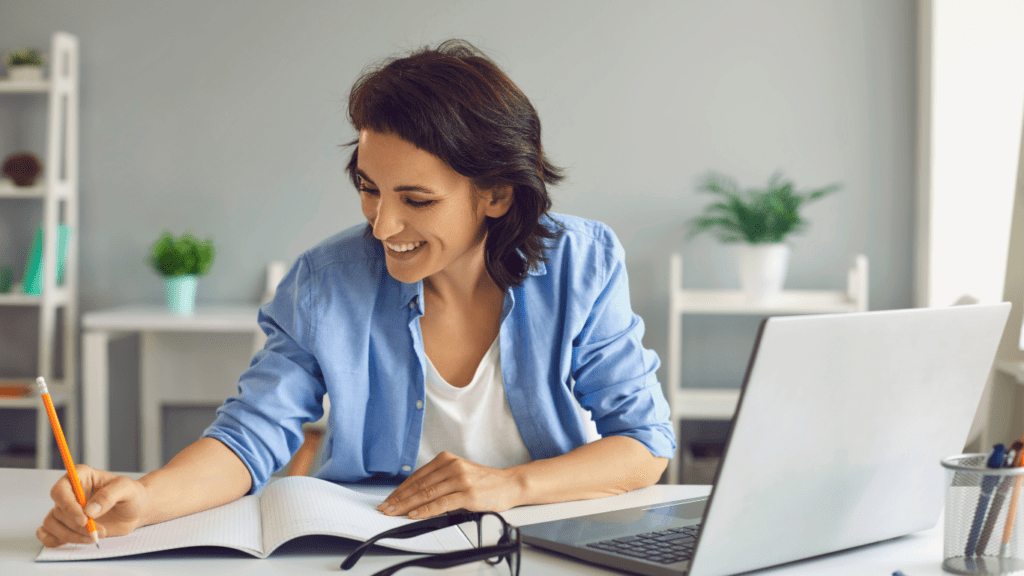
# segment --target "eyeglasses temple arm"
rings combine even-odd
[[[345,560],[340,567],[343,571],[350,569],[367,550],[375,543],[380,540],[389,538],[396,539],[405,539],[414,537],[440,529],[474,520],[478,517],[478,513],[466,512],[445,515],[398,527],[383,532],[360,544]]]
[[[414,559],[389,567],[377,572],[371,576],[390,576],[400,569],[413,566],[434,569],[448,568],[497,556],[504,556],[518,550],[519,544],[507,544],[430,556],[426,556]]]

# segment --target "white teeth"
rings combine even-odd
[[[414,250],[426,242],[420,241],[422,242],[397,244],[385,243],[391,250],[398,252],[405,252]]]

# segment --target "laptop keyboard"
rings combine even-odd
[[[692,559],[693,551],[700,525],[694,525],[680,528],[673,528],[631,536],[613,539],[587,544],[588,547],[664,564],[669,564]]]

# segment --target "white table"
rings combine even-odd
[[[134,333],[140,333],[140,398],[141,458],[143,471],[153,470],[162,466],[162,405],[218,405],[237,390],[238,378],[248,365],[255,348],[262,346],[264,335],[257,325],[257,306],[235,306],[197,307],[192,316],[176,316],[159,306],[135,306],[96,311],[83,315],[83,462],[97,468],[109,469],[109,344],[111,339]]]
[[[284,546],[267,559],[259,560],[239,552],[201,548],[112,560],[35,565],[34,558],[42,547],[33,534],[52,505],[48,495],[50,486],[62,476],[61,470],[0,469],[0,509],[5,514],[0,526],[0,575],[18,575],[35,573],[102,576],[206,574],[251,576],[309,574],[338,574],[341,561],[356,545],[353,540],[304,538]],[[941,570],[942,543],[941,521],[939,527],[904,537],[748,574],[770,576],[890,576],[897,568],[910,576],[937,576],[947,574]],[[512,523],[519,525],[661,502],[707,494],[710,487],[689,485],[658,485],[604,499],[515,508],[502,514]],[[612,576],[621,573],[577,562],[560,555],[524,545],[520,576],[552,575]],[[410,557],[379,549],[367,554],[348,574],[367,575]],[[446,570],[409,569],[408,575],[448,574],[508,576],[505,564],[492,568],[481,562]]]

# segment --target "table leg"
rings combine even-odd
[[[158,339],[160,334],[149,332],[142,332],[140,339],[140,401],[141,455],[142,471],[148,473],[161,467],[163,463],[162,444],[162,410],[159,392],[156,388],[161,381],[158,365],[155,361],[155,356],[159,351]]]
[[[83,335],[83,388],[82,392],[83,412],[83,463],[93,467],[105,470],[109,469],[108,441],[109,421],[108,409],[109,401],[109,343],[110,333],[105,331],[86,331]]]

